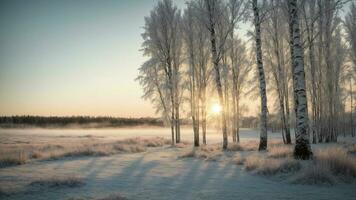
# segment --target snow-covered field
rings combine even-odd
[[[105,156],[90,156],[62,158],[57,160],[32,160],[25,164],[0,168],[0,199],[102,199],[110,196],[114,199],[120,199],[118,194],[130,200],[150,199],[155,200],[173,200],[178,199],[182,200],[201,199],[211,200],[222,199],[301,199],[305,200],[310,199],[356,199],[356,186],[355,181],[350,183],[339,183],[331,186],[327,185],[310,185],[292,184],[289,176],[281,175],[270,177],[262,176],[245,170],[242,165],[238,165],[229,158],[241,153],[224,154],[222,158],[216,161],[209,161],[193,158],[180,158],[180,156],[191,149],[191,145],[187,145],[183,148],[176,148],[165,145],[161,147],[147,148],[145,152],[133,153],[122,153]],[[158,128],[136,128],[134,129],[107,129],[86,130],[32,129],[20,130],[0,129],[0,152],[5,153],[13,148],[29,148],[36,146],[52,144],[61,145],[72,145],[105,143],[129,138],[138,137],[148,138],[157,136],[169,139],[170,134],[168,129]],[[257,131],[244,129],[241,132],[241,141],[257,139]],[[209,144],[220,143],[221,135],[215,130],[208,130],[208,140]],[[182,140],[191,141],[193,136],[191,129],[182,129]],[[68,184],[53,183],[48,185],[51,180],[73,180]],[[270,139],[279,140],[281,134],[269,134]],[[313,146],[314,150],[327,147],[325,144]],[[44,180],[48,182],[39,182]]]

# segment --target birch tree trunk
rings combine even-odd
[[[216,38],[216,29],[215,25],[217,18],[215,11],[216,12],[216,2],[213,0],[205,0],[206,5],[208,13],[209,29],[208,27],[210,34],[211,50],[212,56],[212,61],[215,74],[215,82],[218,93],[219,101],[219,103],[222,109],[221,116],[221,125],[223,136],[223,150],[227,149],[228,141],[227,133],[226,112],[225,104],[222,86],[221,81],[220,68],[219,63],[220,59],[218,55],[217,49]]]
[[[263,65],[262,54],[261,33],[260,27],[261,23],[261,20],[259,14],[259,10],[257,4],[257,0],[253,0],[252,3],[252,7],[254,15],[255,36],[256,48],[256,58],[259,77],[260,94],[261,100],[261,109],[260,124],[261,128],[260,133],[260,137],[259,150],[266,150],[267,148],[267,103],[266,86],[265,75]]]
[[[322,95],[322,90],[323,70],[322,56],[323,54],[323,35],[321,34],[323,31],[323,22],[324,16],[322,10],[323,2],[322,0],[318,0],[317,4],[318,6],[318,16],[319,14],[318,21],[318,30],[319,34],[318,39],[318,79],[317,83],[318,85],[317,92],[318,96],[317,105],[318,109],[317,113],[318,117],[318,128],[317,126],[318,132],[318,143],[323,142],[324,138],[324,132],[323,134],[324,126],[321,124],[325,122],[324,121],[325,117],[323,116],[324,114],[323,104],[324,98]]]
[[[209,57],[209,51],[207,47],[205,47],[209,44],[208,41],[208,35],[203,31],[205,31],[205,27],[204,27],[200,24],[198,31],[199,33],[198,47],[199,57],[199,95],[200,109],[201,114],[200,115],[201,124],[202,132],[202,142],[205,146],[206,144],[206,133],[207,127],[206,96],[206,92],[208,79],[207,68],[207,64]]]
[[[350,122],[351,132],[351,136],[354,137],[353,121],[353,94],[352,81],[352,77],[350,77]]]
[[[298,159],[310,159],[312,155],[311,147],[309,142],[308,129],[308,116],[307,102],[305,80],[304,66],[303,49],[300,42],[301,41],[300,34],[298,14],[297,5],[297,0],[288,0],[288,6],[290,18],[290,26],[292,33],[292,38],[289,39],[293,41],[293,55],[292,59],[293,65],[293,75],[294,83],[293,83],[296,111],[296,143],[294,151],[294,157]]]
[[[202,86],[201,91],[201,102],[202,106],[201,111],[201,118],[202,134],[203,144],[206,145],[206,128],[207,130],[206,126],[207,122],[206,117],[206,86],[205,82]]]
[[[238,82],[238,70],[236,66],[235,68],[236,62],[235,63],[236,57],[235,53],[236,55],[234,44],[234,32],[232,29],[230,36],[231,42],[230,51],[230,55],[232,74],[232,104],[233,110],[232,115],[232,136],[233,142],[239,142],[239,121],[238,114],[239,106],[238,101],[239,103]]]

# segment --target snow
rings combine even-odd
[[[118,193],[129,199],[145,200],[178,199],[182,200],[199,199],[209,200],[226,199],[301,199],[305,200],[312,199],[355,199],[355,184],[338,184],[332,187],[289,184],[289,180],[281,178],[268,178],[263,176],[255,175],[245,171],[242,167],[225,160],[219,162],[207,161],[191,158],[177,158],[185,149],[166,147],[150,148],[147,152],[131,154],[119,154],[103,157],[85,157],[48,161],[32,162],[28,164],[0,169],[0,186],[16,192],[10,196],[0,195],[0,199],[68,199],[72,198],[95,199]],[[86,135],[105,136],[101,139],[118,139],[139,136],[169,136],[169,129],[143,129],[79,130],[47,130],[33,129],[31,130],[0,130],[0,142],[5,138],[12,142],[11,137],[24,140],[32,138],[32,143],[41,138],[47,142],[62,136],[82,136]],[[34,180],[50,178],[54,176],[61,177],[75,176],[83,179],[84,186],[72,188],[60,187],[46,188],[28,185]],[[240,132],[242,140],[257,138],[257,132],[245,129]],[[210,130],[207,138],[209,142],[222,142],[222,136],[214,133],[216,130]],[[191,129],[183,129],[181,138],[192,140],[193,136]],[[272,138],[277,138],[280,134],[269,134]]]

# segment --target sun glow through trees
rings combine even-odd
[[[219,114],[221,112],[221,108],[220,104],[216,103],[214,103],[211,108],[211,112],[214,114]]]

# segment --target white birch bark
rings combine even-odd
[[[296,143],[294,151],[294,157],[298,159],[310,159],[312,155],[311,147],[309,142],[308,129],[308,118],[306,90],[305,78],[304,67],[303,49],[301,45],[300,31],[299,24],[297,4],[297,0],[288,0],[288,4],[290,19],[290,26],[292,33],[292,38],[289,39],[293,41],[292,49],[293,47],[293,55],[292,59],[293,65],[293,79],[294,97],[296,113]]]
[[[261,33],[261,28],[260,30],[261,22],[258,6],[257,4],[257,0],[252,0],[252,7],[254,15],[255,36],[256,48],[256,59],[259,77],[259,83],[261,102],[260,126],[261,130],[260,131],[260,137],[259,150],[266,150],[267,148],[267,105],[266,84],[265,75],[263,65],[262,54]]]

